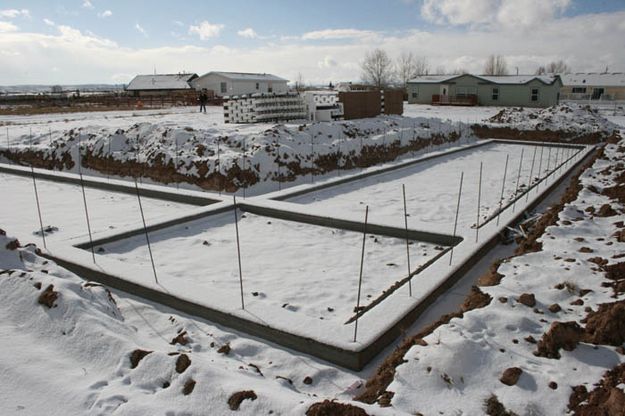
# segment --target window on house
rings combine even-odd
[[[272,84],[270,82],[268,85],[268,92],[271,93],[273,92]]]
[[[227,93],[227,83],[225,82],[221,82],[220,87],[221,93]]]
[[[539,94],[539,90],[538,88],[534,88],[532,89],[531,90],[531,101],[536,102],[534,101],[538,101]]]
[[[412,92],[412,98],[418,98],[418,92]]]
[[[256,90],[259,90],[259,84],[257,81],[256,86]]]
[[[573,87],[572,89],[572,93],[586,93],[586,87]]]
[[[493,88],[492,91],[492,100],[498,100],[499,96],[499,89],[497,88]]]

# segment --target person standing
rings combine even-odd
[[[206,104],[208,100],[208,96],[206,92],[206,90],[202,90],[199,96],[200,108],[200,112],[202,112],[206,113]]]

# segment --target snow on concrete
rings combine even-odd
[[[239,211],[238,227],[240,237],[244,291],[247,307],[262,310],[263,314],[286,314],[328,321],[339,326],[353,315],[356,303],[362,241],[362,233],[269,218]],[[163,290],[179,294],[213,308],[226,310],[239,306],[239,280],[234,213],[217,215],[150,233],[151,248]],[[394,283],[408,276],[405,240],[369,234],[366,245],[361,304],[365,306],[378,297]],[[146,268],[150,267],[149,256],[144,235],[110,243],[96,249],[99,254]],[[432,244],[410,241],[411,271],[416,269],[440,253],[443,248]]]
[[[36,181],[39,198],[45,235],[48,241],[58,241],[79,238],[83,239],[88,238],[88,233],[82,191],[80,186],[38,179]],[[3,195],[3,201],[0,205],[0,224],[10,225],[15,236],[25,243],[30,242],[41,243],[40,230],[34,188],[32,178],[0,173],[0,195]],[[89,188],[85,188],[85,192],[92,233],[95,239],[102,233],[134,225],[141,226],[141,217],[137,197],[130,194],[124,194]],[[168,216],[179,215],[194,208],[194,206],[142,197],[141,201],[147,221],[151,221]]]
[[[491,143],[426,161],[391,172],[344,184],[289,199],[290,202],[303,204],[329,212],[344,213],[352,211],[354,207],[368,205],[370,209],[370,220],[402,227],[404,221],[403,214],[402,185],[406,188],[407,209],[410,227],[437,232],[452,233],[457,204],[461,173],[464,172],[463,185],[458,222],[458,234],[468,235],[477,220],[477,200],[480,163],[483,167],[480,212],[481,224],[499,209],[506,159],[508,155],[508,164],[503,199],[503,205],[514,198],[516,192],[521,193],[527,189],[530,182],[534,184],[554,169],[557,157],[558,164],[578,149],[514,144]]]

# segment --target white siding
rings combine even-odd
[[[288,90],[286,81],[249,81],[233,80],[217,74],[209,74],[194,81],[193,85],[196,90],[200,90],[205,88],[209,90],[213,90],[216,96],[230,96],[259,93],[269,93],[269,88],[271,84],[273,93],[285,94]],[[226,92],[222,94],[221,85],[222,81],[226,83]],[[256,87],[258,83],[258,89]]]

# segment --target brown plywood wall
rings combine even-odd
[[[381,110],[381,96],[379,91],[351,91],[349,92],[339,92],[339,101],[343,103],[344,109],[344,120],[354,119],[374,117],[380,114]]]
[[[403,115],[403,98],[404,92],[401,90],[384,90],[384,113],[388,114]]]

